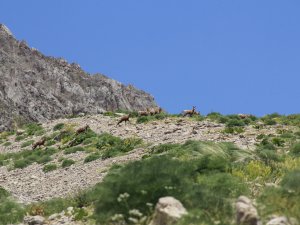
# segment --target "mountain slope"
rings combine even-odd
[[[137,89],[130,85],[126,86],[105,76],[99,74],[91,76],[83,71],[80,66],[74,63],[70,64],[63,59],[59,59],[45,56],[35,49],[28,47],[25,42],[16,40],[6,26],[0,24],[0,106],[1,110],[0,123],[3,129],[11,126],[13,119],[24,119],[28,121],[44,121],[52,119],[80,113],[87,113],[94,114],[109,110],[141,110],[150,107],[156,106],[153,97],[143,91]]]

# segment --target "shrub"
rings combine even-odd
[[[62,161],[62,167],[65,168],[70,166],[75,163],[75,161],[70,159],[66,159]]]
[[[298,143],[294,144],[291,148],[290,153],[295,156],[300,156],[300,143]]]
[[[207,115],[206,117],[211,120],[214,121],[221,123],[225,123],[228,122],[229,118],[220,114],[221,113],[216,112],[212,112],[208,114]]]
[[[27,137],[24,135],[18,135],[20,136],[16,136],[15,141],[18,142],[25,139]]]
[[[56,142],[53,140],[48,140],[47,142],[46,140],[45,146],[51,146],[55,144]]]
[[[284,215],[288,217],[293,217],[300,220],[300,187],[300,170],[296,170],[286,174],[282,180],[280,187],[274,188],[275,187],[270,188],[266,188],[265,190],[259,198],[259,201],[262,205],[262,215],[272,215],[270,214]]]
[[[64,154],[68,154],[75,153],[79,151],[84,151],[86,150],[82,147],[80,146],[76,146],[74,147],[67,148],[64,150]]]
[[[206,155],[216,156],[224,158],[224,160],[228,159],[229,161],[233,161],[243,159],[252,155],[248,152],[237,148],[234,144],[230,143],[217,143],[201,141],[196,141],[190,140],[181,145],[176,144],[174,145],[167,145],[157,146],[152,149],[152,154],[164,154],[170,157],[175,158],[182,160],[193,160],[201,158]]]
[[[98,135],[90,129],[86,130],[88,131],[79,134],[75,136],[73,140],[72,140],[70,144],[71,146],[75,146],[80,144],[85,140],[90,138],[95,137]]]
[[[101,156],[99,153],[94,153],[89,155],[85,158],[84,163],[87,163],[98,159],[102,157]]]
[[[60,123],[56,124],[53,128],[53,131],[55,131],[63,129],[65,125],[64,123]]]
[[[235,134],[239,134],[244,132],[244,129],[241,127],[226,127],[223,131],[224,133]]]
[[[0,186],[0,200],[6,199],[9,195],[9,194],[5,189]]]
[[[171,159],[167,157],[154,157],[142,161],[138,161],[112,170],[104,179],[102,183],[98,184],[89,194],[90,198],[96,202],[95,216],[98,223],[107,224],[110,218],[116,214],[122,214],[127,222],[130,215],[129,209],[137,209],[145,216],[149,216],[149,207],[146,203],[155,205],[160,197],[169,196],[173,196],[182,202],[185,207],[189,210],[196,209],[200,211],[204,210],[210,213],[198,218],[198,222],[205,220],[211,221],[222,217],[224,221],[231,220],[233,215],[233,211],[231,203],[231,198],[235,198],[242,193],[247,193],[247,188],[239,183],[240,181],[228,174],[211,171],[210,175],[206,175],[196,171],[197,163],[193,161],[180,161]]]
[[[4,188],[0,187],[0,225],[3,225],[21,222],[22,219],[25,214],[25,210],[24,209],[21,205],[17,203],[13,200],[11,199],[10,195]]]
[[[85,209],[81,208],[75,211],[75,218],[74,216],[75,221],[80,221],[84,220],[84,218],[88,216],[88,213]]]
[[[36,135],[42,135],[44,132],[44,130],[42,126],[36,123],[31,123],[25,126],[25,130],[28,136],[29,134],[29,136]]]
[[[46,173],[57,169],[57,165],[55,164],[48,164],[43,167],[43,171]]]
[[[246,181],[248,182],[249,181],[264,182],[268,179],[272,171],[270,166],[268,166],[261,162],[252,160],[253,161],[251,161],[241,168],[234,168],[232,173],[237,176],[241,177],[242,178]]]
[[[139,124],[142,123],[146,123],[150,121],[150,120],[149,116],[140,116],[142,117],[138,117],[136,122]]]
[[[32,163],[28,160],[22,159],[19,160],[16,160],[14,163],[14,168],[18,168],[22,169],[26,167]]]
[[[27,141],[23,143],[22,142],[21,148],[24,148],[31,145],[34,141],[32,140],[28,140],[30,141]]]
[[[6,142],[2,145],[6,147],[7,147],[11,145],[13,143],[9,142]]]
[[[278,123],[273,119],[268,119],[263,122],[267,125],[275,125]]]
[[[276,137],[272,139],[273,144],[280,147],[284,146],[285,141],[283,139]]]
[[[2,155],[0,155],[0,164],[2,160],[2,163],[9,159],[13,161],[14,165],[14,168],[24,168],[33,163],[36,162],[40,164],[48,162],[52,160],[51,155],[55,154],[58,151],[54,148],[47,148],[43,150],[38,148],[33,151],[31,150],[25,150],[20,152],[14,153],[9,153]]]
[[[226,123],[226,127],[234,127],[239,126],[237,127],[241,126],[245,126],[245,124],[242,120],[234,118],[235,119],[231,119]]]
[[[15,224],[21,222],[25,214],[25,211],[23,207],[19,204],[8,198],[0,202],[0,225]]]
[[[71,206],[75,206],[75,203],[73,199],[71,198],[63,198],[65,199],[60,198],[56,198],[47,201],[35,203],[32,204],[27,206],[27,211],[32,215],[36,214],[33,212],[37,210],[34,209],[38,208],[42,210],[45,217],[53,214],[55,213],[59,213]]]

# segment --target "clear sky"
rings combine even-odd
[[[131,84],[152,94],[158,103],[169,112],[176,113],[195,105],[203,115],[214,110],[225,114],[234,113],[251,113],[259,115],[275,112],[285,114],[300,113],[300,0],[294,0],[164,0],[23,0],[1,0],[0,23],[7,25],[17,38],[26,40],[29,45],[38,49],[46,55],[66,58],[70,62],[78,62],[85,71],[92,74],[98,72],[127,84]]]

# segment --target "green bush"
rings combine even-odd
[[[85,132],[81,133],[77,135],[76,134],[73,140],[72,140],[70,144],[71,146],[75,146],[80,144],[85,140],[90,138],[95,137],[98,135],[90,129],[89,129]]]
[[[74,164],[75,162],[75,161],[70,159],[66,159],[62,161],[62,167],[65,168],[70,166]]]
[[[218,218],[223,218],[224,221],[231,221],[233,214],[231,199],[236,197],[242,193],[247,193],[247,188],[243,185],[241,185],[239,180],[226,173],[221,173],[217,170],[206,171],[202,170],[197,171],[197,166],[202,165],[202,163],[194,161],[180,161],[171,159],[168,157],[155,157],[145,160],[131,163],[127,165],[112,170],[104,179],[102,183],[97,185],[89,194],[91,199],[96,202],[95,216],[98,223],[102,223],[107,224],[111,217],[116,214],[122,214],[127,222],[130,215],[129,209],[137,209],[144,215],[149,215],[149,208],[146,203],[155,205],[160,197],[169,196],[173,196],[182,202],[187,209],[196,209],[200,211],[204,210],[210,213],[198,218],[198,222],[203,221],[211,221]]]
[[[284,215],[288,217],[293,217],[300,220],[300,187],[300,170],[295,170],[285,175],[279,187],[266,188],[262,194],[259,198],[259,202],[262,208],[261,213],[264,216],[275,214],[280,215]]]
[[[272,139],[273,144],[279,147],[285,146],[284,145],[285,141],[282,139],[278,137],[276,137]]]
[[[146,123],[150,121],[150,117],[148,116],[140,116],[142,117],[138,117],[136,122],[139,124],[142,123]]]
[[[0,225],[14,224],[17,223],[21,222],[25,214],[25,211],[23,207],[19,204],[9,199],[5,199],[5,200],[0,202]]]
[[[32,136],[32,135],[36,135],[38,136],[43,134],[44,132],[44,130],[42,126],[36,123],[31,123],[25,126],[25,130],[27,134],[27,135]]]
[[[49,140],[45,142],[45,146],[51,146],[55,144],[56,142],[53,140]]]
[[[1,201],[1,200],[6,199],[9,195],[9,194],[5,189],[0,186],[0,203]]]
[[[57,169],[57,165],[55,164],[48,164],[43,167],[43,171],[46,173]]]
[[[22,169],[26,167],[32,163],[28,160],[22,159],[19,160],[16,160],[14,163],[14,168],[18,168]]]
[[[14,165],[14,168],[24,168],[31,164],[35,162],[41,164],[48,162],[52,160],[51,155],[55,154],[58,150],[54,148],[50,148],[42,149],[38,148],[34,150],[25,150],[20,152],[14,153],[9,153],[1,155],[0,156],[0,163],[4,164],[6,160],[12,160]]]
[[[6,190],[1,187],[0,188],[0,225],[14,224],[17,223],[21,222],[25,214],[25,210],[22,206],[11,199],[10,195]]]
[[[67,148],[64,150],[64,154],[68,154],[75,153],[79,151],[84,151],[86,150],[82,147],[80,146],[76,146],[74,147]]]
[[[53,131],[55,131],[63,129],[65,125],[64,123],[60,123],[56,124],[53,128]]]
[[[206,155],[221,157],[226,161],[227,158],[230,161],[234,161],[243,159],[248,157],[252,157],[250,152],[237,148],[234,144],[230,143],[219,143],[199,141],[190,140],[181,145],[175,144],[157,146],[152,149],[151,154],[161,154],[166,155],[172,158],[176,158],[182,160],[193,160],[201,158]]]
[[[45,216],[49,216],[55,213],[59,213],[71,206],[75,206],[75,202],[74,199],[70,198],[55,198],[50,200],[36,203],[33,203],[27,206],[27,212],[32,212],[34,208],[39,208],[43,211]]]
[[[243,127],[224,127],[226,128],[222,131],[225,133],[232,134],[239,134],[244,132],[244,131]]]
[[[21,144],[21,148],[24,148],[31,145],[31,144],[35,142],[32,140],[28,140],[30,141],[27,141]]]
[[[84,163],[87,163],[98,159],[102,157],[101,156],[99,153],[94,153],[89,155],[85,158]]]
[[[298,143],[294,144],[291,148],[290,153],[295,156],[300,156],[300,143]]]
[[[26,135],[18,135],[20,136],[16,136],[15,141],[18,142],[25,139],[26,137]]]
[[[245,126],[245,124],[243,120],[235,118],[232,118],[234,119],[230,119],[226,124],[226,127],[238,127]]]
[[[13,143],[9,142],[6,142],[2,145],[6,147],[7,147],[11,145]]]

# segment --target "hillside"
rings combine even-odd
[[[25,41],[18,41],[4,24],[0,24],[0,108],[1,112],[0,117],[0,129],[4,129],[11,128],[14,123],[21,123],[25,121],[37,121],[42,122],[52,119],[64,117],[67,115],[76,115],[80,113],[97,114],[105,111],[118,110],[144,110],[148,107],[154,107],[156,104],[153,97],[143,91],[137,89],[130,85],[126,86],[101,74],[90,75],[83,71],[78,64],[73,63],[69,64],[66,60],[59,58],[47,57],[35,49],[28,46]]]
[[[262,221],[264,225],[273,215],[286,216],[287,224],[298,224],[299,219],[299,168],[300,115],[283,116],[274,114],[259,118],[252,116],[245,118],[235,115],[225,116],[214,112],[204,117],[196,115],[190,118],[162,113],[152,116],[138,116],[133,111],[130,123],[117,125],[122,114],[108,113],[73,118],[52,120],[41,124],[29,124],[14,132],[2,132],[0,142],[0,186],[13,196],[4,197],[5,201],[0,206],[0,220],[2,209],[3,219],[13,218],[17,221],[21,221],[25,212],[45,217],[48,224],[148,224],[153,219],[154,207],[160,197],[172,196],[181,201],[188,213],[176,224],[235,224],[235,208],[232,204],[243,194],[252,199],[259,215],[257,222]],[[16,213],[13,217],[10,211],[4,210],[9,201]],[[32,145],[45,138],[45,143],[32,151]],[[85,132],[77,133],[84,125],[90,125]]]

